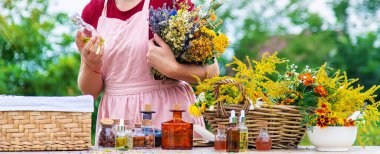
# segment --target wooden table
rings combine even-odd
[[[271,154],[325,154],[360,154],[380,154],[380,146],[376,146],[358,147],[356,146],[351,148],[351,150],[346,152],[320,152],[316,151],[314,147],[310,146],[302,146],[297,149],[289,150],[273,150],[266,152],[261,152],[253,150],[251,150],[247,152],[241,152],[238,154],[248,154],[255,153],[260,154],[258,153]],[[193,148],[193,150],[164,150],[160,149],[142,150],[132,150],[124,152],[117,152],[112,150],[112,151],[108,153],[116,154],[122,153],[129,154],[148,154],[152,153],[163,154],[170,154],[174,153],[185,154],[206,154],[219,153],[212,150],[214,149],[209,147],[207,148]],[[8,153],[13,154],[17,153],[34,154],[61,154],[65,153],[76,154],[106,154],[106,152],[102,151],[91,150],[89,151],[54,151],[48,152],[50,151],[42,152],[4,152],[4,154]]]

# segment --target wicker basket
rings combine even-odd
[[[248,99],[244,98],[242,104],[232,104],[225,106],[223,102],[217,102],[217,110],[205,110],[204,117],[208,122],[211,126],[215,133],[219,123],[220,124],[229,125],[229,114],[232,109],[238,112],[241,110],[246,110],[246,124],[249,130],[249,146],[255,147],[255,141],[259,133],[259,126],[258,122],[263,120],[268,121],[268,132],[272,140],[272,149],[289,149],[296,148],[300,142],[304,135],[306,128],[299,124],[302,118],[297,106],[283,105],[263,106],[259,108],[256,107],[254,110],[249,110],[250,103]],[[225,84],[234,84],[240,90],[244,92],[242,85],[232,80],[227,79],[216,83],[214,93],[216,98],[220,96],[218,90],[220,85]]]
[[[93,109],[93,100],[91,96],[87,97],[82,96],[80,97],[70,98],[77,100],[64,104],[62,104],[66,98],[61,99],[55,102],[53,101],[49,104],[56,104],[47,108],[45,103],[27,103],[27,105],[33,106],[26,110],[22,106],[26,104],[22,101],[20,103],[20,97],[16,98],[17,101],[13,102],[16,106],[10,107],[9,102],[10,98],[7,98],[7,102],[1,99],[0,100],[0,151],[34,151],[67,150],[86,150],[91,148],[91,114]],[[37,98],[29,98],[32,102],[38,100],[42,100],[45,98]],[[36,111],[36,108],[41,108],[39,110],[48,110],[46,111]],[[75,111],[69,112],[69,110],[74,108]],[[75,109],[74,107],[80,107],[80,109]],[[55,99],[49,98],[50,101]],[[92,109],[84,109],[91,107]]]

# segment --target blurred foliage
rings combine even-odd
[[[380,50],[379,46],[380,38],[380,29],[358,34],[351,33],[357,28],[356,23],[349,22],[350,17],[355,15],[366,25],[376,23],[376,15],[380,8],[380,0],[360,0],[356,1],[340,0],[327,0],[327,7],[333,12],[335,20],[333,24],[319,15],[310,11],[307,7],[313,0],[291,0],[285,4],[279,5],[279,1],[274,0],[258,1],[246,0],[232,1],[224,0],[225,4],[221,8],[219,13],[224,21],[221,30],[227,33],[233,40],[230,49],[237,58],[242,59],[246,56],[258,58],[265,52],[278,51],[280,56],[291,60],[302,68],[305,64],[314,67],[327,62],[329,66],[347,71],[349,78],[360,78],[359,83],[367,87],[371,85],[380,83]],[[65,14],[47,12],[51,2],[42,0],[4,0],[0,5],[0,94],[31,95],[62,96],[81,95],[77,85],[77,78],[80,61],[80,57],[73,44],[74,40],[74,30],[68,31],[68,33],[54,32],[61,27],[72,28]],[[368,134],[364,134],[362,139],[366,145],[380,145],[379,134],[379,128],[371,128]],[[221,65],[222,75],[233,74],[231,70],[226,69],[223,65],[231,61],[230,57],[226,56],[218,60]],[[204,0],[194,1],[200,4],[205,4]],[[96,118],[96,111],[93,117],[93,122]],[[96,110],[99,101],[95,105]],[[305,139],[302,143],[308,143]]]
[[[69,33],[60,33],[56,34],[54,30],[64,27],[74,28],[65,13],[51,13],[47,11],[51,1],[37,0],[6,0],[0,7],[4,13],[0,15],[0,94],[17,95],[42,96],[73,96],[82,95],[77,85],[77,79],[80,63],[80,56],[75,47],[73,49],[74,36],[73,29],[68,30]],[[92,132],[95,132],[95,124],[97,113],[95,111],[92,116],[93,125]],[[96,111],[100,100],[96,100],[94,107]]]
[[[69,21],[63,13],[52,14],[47,12],[49,1],[37,0],[16,0],[12,1],[6,1],[0,5],[4,14],[0,14],[0,94],[30,95],[80,95],[76,80],[80,63],[78,54],[74,54],[73,49],[69,47],[75,39],[71,35],[65,34],[54,35],[54,29]]]

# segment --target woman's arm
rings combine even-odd
[[[82,62],[78,77],[78,83],[79,87],[84,95],[91,95],[96,99],[99,95],[102,89],[103,85],[102,75],[90,69],[87,65]],[[83,57],[82,60],[83,62]]]
[[[174,79],[181,80],[191,83],[195,83],[198,81],[192,76],[197,76],[203,80],[204,79],[219,75],[219,67],[217,62],[211,65],[205,65],[205,66],[186,64],[181,64],[177,62],[173,53],[169,46],[157,35],[155,34],[153,39],[149,41],[149,49],[147,55],[147,62],[153,67],[165,75],[169,77]],[[159,46],[154,45],[154,41],[158,43]]]
[[[99,95],[102,89],[103,85],[103,81],[102,76],[100,72],[101,65],[103,53],[104,53],[104,46],[100,46],[100,48],[97,47],[100,45],[100,40],[101,39],[96,36],[92,37],[88,42],[86,45],[83,41],[82,42],[84,34],[83,33],[78,31],[76,37],[76,42],[79,52],[80,50],[81,56],[81,64],[79,73],[78,78],[78,84],[83,94],[87,94],[91,95],[96,99]],[[97,50],[100,50],[98,54],[96,54]]]
[[[191,83],[197,83],[197,80],[193,77],[195,76],[199,77],[202,80],[216,76],[220,75],[219,74],[219,66],[216,60],[214,63],[215,64],[202,66],[200,65],[188,64],[184,64],[176,63],[173,68],[173,69],[169,74],[168,72],[167,76],[174,79],[181,80]]]

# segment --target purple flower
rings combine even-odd
[[[177,10],[174,10],[174,9],[170,12],[170,16],[174,16],[177,15]]]

